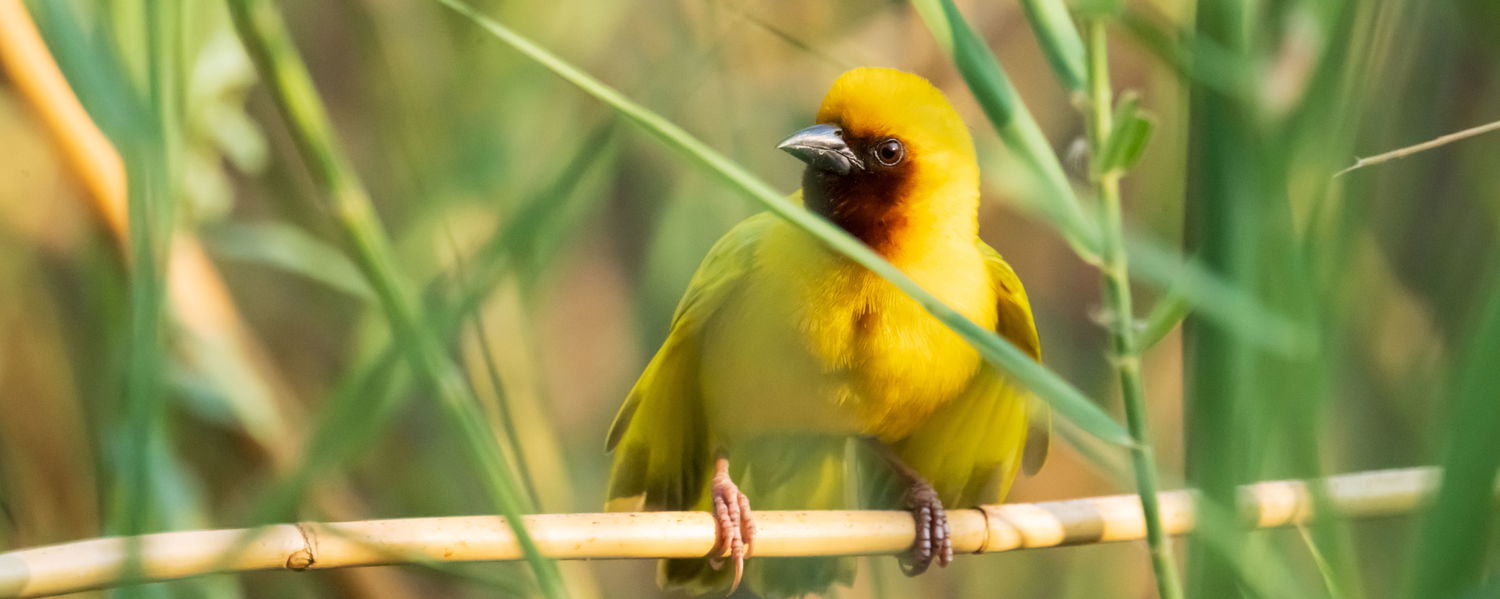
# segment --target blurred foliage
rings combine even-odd
[[[1497,254],[1500,135],[1483,136],[1333,178],[1332,174],[1363,157],[1500,118],[1500,5],[1484,0],[1448,3],[1288,0],[1260,3],[1135,0],[1072,6],[1112,17],[1110,75],[1156,126],[1123,187],[1146,361],[1143,369],[1159,467],[1167,485],[1242,481],[1443,462],[1458,473],[1428,516],[1245,535],[1223,525],[1185,551],[1194,588],[1248,595],[1378,597],[1493,593],[1496,559],[1486,483],[1493,472]],[[130,166],[134,212],[133,257],[121,254],[22,98],[0,78],[0,418],[0,548],[23,547],[126,530],[248,525],[266,520],[477,514],[495,510],[432,386],[405,368],[403,346],[274,104],[219,2],[32,0],[27,4],[75,91]],[[720,182],[619,120],[619,116],[436,2],[277,2],[330,118],[333,132],[391,241],[391,268],[411,284],[418,319],[467,381],[484,423],[542,511],[598,511],[607,467],[602,433],[628,387],[664,335],[672,309],[708,245],[753,208]],[[1090,242],[1059,193],[1086,195],[1087,168],[1053,171],[984,126],[990,116],[915,10],[907,3],[559,0],[548,3],[476,2],[476,7],[680,126],[784,192],[795,188],[801,167],[772,148],[783,135],[808,124],[829,81],[850,65],[890,65],[925,75],[945,90],[972,126],[986,173],[981,231],[1027,282],[1050,368],[1116,416],[1121,412],[1100,315],[1099,271],[1075,251]],[[865,560],[851,596],[1145,597],[1154,592],[1146,552],[1134,543],[962,558],[947,571],[905,580],[889,558]],[[1085,133],[1076,98],[1076,52],[1053,3],[958,1],[955,6],[999,62],[1041,135],[1025,142],[1065,157]],[[535,592],[520,563],[207,578],[145,587],[142,593],[169,596],[484,596]],[[1018,482],[1013,501],[1127,492],[1086,445],[1059,447],[1042,475]],[[641,560],[561,565],[574,596],[653,596],[653,565]],[[228,292],[220,295],[200,279],[164,279],[171,254],[200,240]],[[1196,327],[1186,364],[1178,320]],[[1196,255],[1189,270],[1174,246]]]

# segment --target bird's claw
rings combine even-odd
[[[925,572],[935,561],[939,567],[945,567],[953,561],[953,551],[949,523],[942,503],[935,490],[927,483],[917,483],[911,488],[907,496],[907,505],[915,520],[916,526],[916,537],[909,555],[901,558],[900,563],[903,572],[908,576],[915,576]]]
[[[720,569],[728,558],[734,560],[734,575],[730,593],[737,589],[743,577],[745,559],[751,555],[756,530],[747,496],[738,489],[725,471],[714,476],[712,488],[713,512],[717,526],[715,543],[709,554],[709,565],[716,570]]]

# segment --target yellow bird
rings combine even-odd
[[[606,510],[710,510],[719,522],[716,547],[705,558],[663,560],[658,582],[699,592],[737,587],[743,575],[754,591],[771,596],[800,596],[853,580],[850,558],[763,558],[745,567],[755,532],[750,504],[759,509],[848,509],[854,490],[846,483],[856,471],[864,507],[912,510],[918,539],[902,564],[911,576],[953,559],[944,506],[966,507],[1001,501],[1018,470],[1034,471],[1045,458],[1050,417],[1033,396],[982,360],[974,349],[894,286],[771,213],[762,213],[739,223],[717,242],[699,267],[676,311],[668,336],[627,397],[609,431],[606,447],[614,453]],[[920,76],[889,69],[859,67],[836,79],[812,126],[797,132],[777,146],[806,163],[801,190],[791,198],[843,228],[972,321],[996,331],[1040,360],[1038,339],[1024,288],[1008,264],[976,235],[980,176],[970,133],[942,93]]]

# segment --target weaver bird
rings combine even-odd
[[[668,336],[627,397],[609,431],[606,447],[614,452],[606,510],[709,510],[718,522],[715,548],[703,559],[663,559],[658,582],[699,592],[737,587],[743,575],[754,591],[770,596],[800,596],[853,580],[851,558],[764,558],[745,564],[755,544],[751,503],[759,509],[842,509],[850,507],[848,477],[857,470],[864,507],[910,509],[916,521],[916,541],[902,565],[912,575],[953,559],[945,506],[967,507],[1000,501],[1018,470],[1034,471],[1045,458],[1050,417],[1032,395],[981,359],[975,349],[893,285],[780,218],[766,212],[739,223],[712,246],[678,305]],[[891,69],[859,68],[839,76],[820,107],[814,125],[792,134],[777,147],[807,163],[795,201],[840,226],[970,320],[992,329],[1040,360],[1038,340],[1026,294],[1014,271],[977,234],[979,172],[970,133],[942,93],[921,77]]]

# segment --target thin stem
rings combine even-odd
[[[524,451],[506,387],[498,372],[498,362],[488,338],[488,331],[483,318],[484,306],[476,306],[468,312],[473,324],[473,331],[494,396],[491,415],[504,432],[504,439],[522,486],[526,490],[527,510],[532,511],[541,505]],[[453,252],[454,276],[457,286],[462,290],[467,283],[466,261],[451,228],[445,228],[447,236]]]
[[[1338,177],[1358,169],[1406,157],[1418,153],[1489,132],[1500,130],[1500,120],[1444,135],[1426,142],[1400,148],[1370,157],[1358,158],[1354,164],[1336,173],[1333,177]]]
[[[1158,495],[1158,482],[1146,411],[1146,398],[1140,370],[1140,358],[1133,322],[1133,310],[1123,232],[1123,222],[1119,186],[1120,170],[1110,168],[1099,175],[1096,182],[1101,205],[1101,246],[1106,300],[1113,317],[1108,320],[1112,351],[1121,385],[1129,432],[1134,440],[1131,450],[1137,486],[1143,510],[1148,543],[1159,595],[1163,599],[1180,599],[1183,595],[1179,574],[1172,554],[1170,541],[1163,528]],[[1112,130],[1112,95],[1108,69],[1105,22],[1091,18],[1086,24],[1087,68],[1089,91],[1089,136],[1094,160],[1101,156]]]

